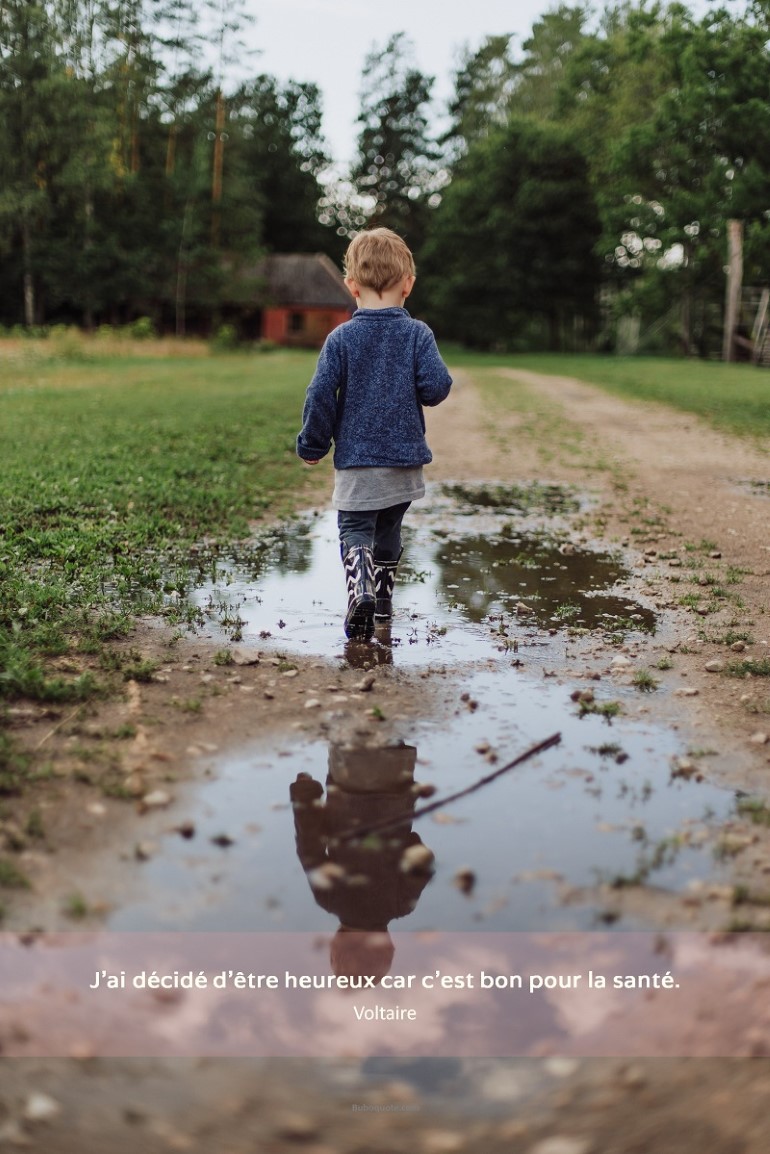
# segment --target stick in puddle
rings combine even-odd
[[[511,761],[462,790],[424,806],[401,818],[391,819],[342,833],[337,840],[342,842],[358,839],[408,824],[449,804],[473,793],[492,782],[507,772],[517,767],[533,757],[560,743],[561,733],[557,732],[528,749]]]

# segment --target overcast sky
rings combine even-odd
[[[243,34],[249,45],[261,51],[252,61],[251,70],[270,73],[282,80],[314,81],[323,93],[324,130],[334,161],[346,161],[353,157],[357,132],[355,123],[364,58],[375,43],[382,46],[393,33],[405,31],[415,44],[417,64],[423,72],[436,77],[434,92],[438,109],[444,104],[452,88],[451,79],[459,47],[467,43],[476,48],[487,34],[513,33],[515,50],[522,44],[537,17],[557,5],[545,0],[380,0],[374,4],[365,0],[244,0],[251,22]],[[703,12],[709,0],[691,0],[690,9]]]

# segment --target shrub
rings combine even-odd
[[[231,324],[221,324],[211,339],[211,347],[217,351],[230,351],[236,349],[239,343],[239,339],[235,327]]]
[[[150,317],[144,316],[134,320],[130,327],[130,332],[133,339],[138,340],[147,340],[156,337],[156,332],[154,323]]]

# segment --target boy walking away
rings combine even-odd
[[[415,282],[414,258],[403,239],[387,228],[378,228],[356,235],[345,254],[345,283],[359,305],[352,318],[328,335],[306,396],[296,454],[308,465],[314,465],[334,447],[335,485],[332,504],[338,511],[340,545],[347,586],[348,603],[344,626],[346,637],[367,640],[374,634],[375,621],[386,622],[392,618],[392,595],[401,548],[401,523],[411,502],[425,495],[422,467],[433,459],[426,441],[422,406],[435,406],[447,397],[452,382],[429,326],[411,317],[403,305]]]

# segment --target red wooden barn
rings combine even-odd
[[[355,308],[355,300],[345,287],[343,275],[327,255],[317,254],[270,254],[261,261],[254,272],[264,285],[260,293],[263,303],[260,336],[286,346],[320,347],[331,330],[350,318]]]

